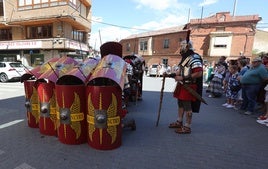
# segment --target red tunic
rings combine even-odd
[[[178,82],[175,90],[173,94],[174,97],[181,100],[188,101],[196,101],[196,97],[195,97],[189,92],[179,83]],[[192,69],[192,73],[199,72],[203,70],[202,67],[200,67]],[[197,84],[188,84],[189,87],[196,91],[197,87]]]

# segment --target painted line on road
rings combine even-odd
[[[18,119],[20,120],[15,120],[4,124],[0,125],[0,129],[1,129],[14,125],[23,121],[25,120],[23,119]]]
[[[35,168],[31,166],[26,163],[24,163],[20,165],[13,169],[35,169]]]

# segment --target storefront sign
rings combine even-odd
[[[66,46],[68,48],[74,49],[78,50],[87,51],[89,50],[87,45],[83,43],[81,43],[74,41],[67,41]]]
[[[42,42],[40,41],[11,41],[9,42],[0,42],[0,49],[5,49],[3,50],[10,49],[30,49],[41,48],[42,46]]]

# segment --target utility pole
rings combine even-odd
[[[233,12],[233,16],[235,16],[237,3],[237,0],[235,0],[234,3]]]
[[[102,42],[100,30],[99,31],[99,35],[100,41],[100,45],[102,45]]]
[[[189,7],[188,14],[188,24],[190,21],[190,9]]]

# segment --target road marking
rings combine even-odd
[[[16,124],[20,122],[24,121],[24,119],[19,119],[21,120],[15,120],[4,124],[0,125],[0,129],[2,129]]]
[[[20,165],[13,169],[35,169],[35,168],[31,166],[26,163],[24,163]]]

